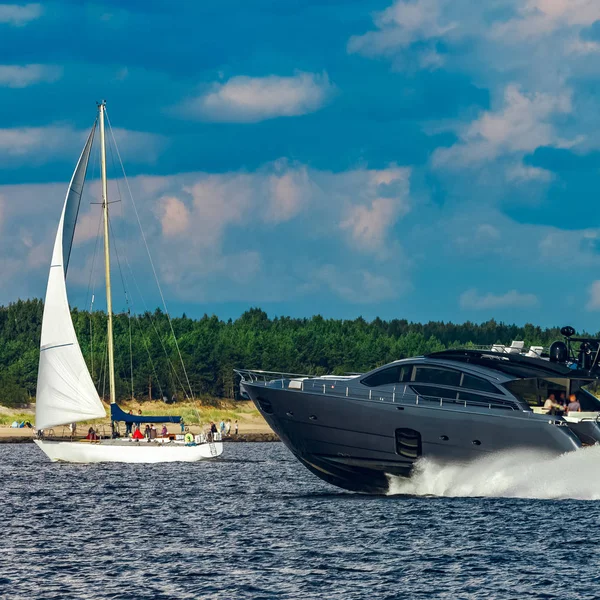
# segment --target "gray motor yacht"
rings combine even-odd
[[[325,481],[346,489],[371,493],[384,493],[388,491],[389,475],[410,476],[416,461],[422,457],[442,462],[468,462],[492,453],[519,448],[535,449],[552,456],[600,442],[600,400],[586,388],[599,377],[600,340],[575,338],[573,328],[566,327],[561,330],[566,340],[554,342],[547,353],[540,347],[524,348],[523,342],[515,342],[509,347],[497,345],[484,349],[453,349],[396,361],[361,375],[311,377],[301,375],[237,369],[242,391],[248,394],[271,427],[302,464]],[[576,412],[543,408],[552,393],[557,398],[575,394],[581,409]]]

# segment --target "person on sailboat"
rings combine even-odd
[[[86,439],[92,441],[96,441],[98,440],[98,436],[93,427],[90,427],[87,434]]]
[[[139,424],[135,430],[133,434],[132,438],[137,440],[144,439],[144,436],[140,430]]]
[[[127,422],[126,425],[126,436],[129,436],[132,432],[133,423],[131,422]],[[133,411],[131,410],[129,410],[129,415],[133,416]]]
[[[168,430],[166,424],[163,424],[163,426],[161,432],[162,437],[167,437],[168,435]]]

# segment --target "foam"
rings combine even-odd
[[[388,495],[403,495],[461,497],[509,497],[537,499],[565,499],[600,500],[600,446],[593,446],[551,458],[534,451],[520,450],[495,454],[467,464],[442,465],[425,458],[417,463],[413,476],[409,479],[388,475],[389,483]]]

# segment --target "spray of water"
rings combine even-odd
[[[416,465],[414,476],[409,479],[389,475],[389,495],[429,495],[455,497],[514,497],[523,498],[600,500],[600,446],[593,446],[551,458],[546,455],[524,450],[495,454],[467,464],[459,465],[441,465],[425,458]]]

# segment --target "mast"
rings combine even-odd
[[[98,104],[99,114],[101,157],[102,199],[104,234],[105,271],[106,285],[107,311],[108,318],[107,335],[109,375],[110,404],[116,403],[114,364],[113,332],[111,282],[110,273],[109,221],[106,167],[105,131],[104,118],[106,102],[103,101]]]

